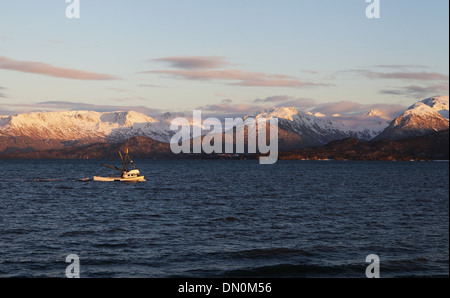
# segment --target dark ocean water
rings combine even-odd
[[[0,160],[2,175],[0,179],[0,277],[65,277],[66,256],[73,253],[79,255],[81,277],[154,277],[365,277],[367,255],[376,254],[381,258],[381,277],[432,277],[449,276],[449,162],[325,162],[281,161],[273,166],[263,166],[254,161],[135,160],[142,173],[147,175],[148,182],[134,184],[73,181],[100,174],[106,175],[111,172],[99,163],[119,164],[115,161]]]

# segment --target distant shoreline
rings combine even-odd
[[[397,140],[364,141],[354,138],[349,138],[331,142],[323,146],[300,148],[289,151],[279,151],[277,160],[330,160],[343,161],[348,160],[371,161],[416,161],[449,160],[449,129],[422,136]],[[246,159],[255,160],[260,156],[267,156],[263,154],[244,153],[238,154],[225,154],[219,153],[209,154],[205,153],[195,154],[175,154],[171,152],[170,145],[161,143],[146,137],[134,137],[122,143],[113,144],[105,143],[96,143],[79,147],[71,147],[49,150],[32,150],[26,151],[9,148],[7,152],[0,153],[0,159],[73,159],[77,160],[88,159],[117,159],[117,152],[129,148],[133,159],[171,159],[184,160],[188,159],[223,160],[239,160]]]
[[[450,160],[446,159],[417,159],[411,160],[401,159],[397,160],[383,159],[346,159],[342,160],[336,159],[304,159],[284,158],[280,158],[277,162],[284,161],[315,162],[450,162]],[[141,160],[172,161],[170,160],[185,161],[195,160],[202,161],[252,161],[257,160],[257,157],[250,157],[248,156],[244,158],[222,158],[208,157],[210,158],[195,157],[157,158],[134,158],[134,160]],[[74,161],[91,160],[95,161],[116,160],[113,158],[107,157],[103,158],[99,157],[93,158],[53,158],[47,157],[43,158],[25,157],[6,157],[0,156],[0,160],[4,161],[11,160],[41,160],[58,161],[65,160]]]

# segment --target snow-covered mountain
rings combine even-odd
[[[389,125],[389,121],[380,113],[368,112],[361,115],[344,116],[337,114],[329,116],[319,113],[306,113],[291,107],[287,108],[274,108],[268,109],[254,117],[257,119],[262,118],[270,119],[275,117],[279,119],[279,127],[284,130],[298,134],[302,139],[302,146],[317,146],[326,144],[334,140],[339,140],[351,137],[363,140],[369,140],[373,138],[383,131]]]
[[[4,117],[0,117],[0,136],[17,137],[28,137],[33,139],[46,140],[55,140],[74,141],[83,139],[96,141],[101,140],[112,142],[119,142],[134,136],[146,136],[162,142],[167,142],[171,138],[170,129],[170,120],[166,115],[160,119],[154,119],[143,114],[131,111],[129,112],[107,112],[103,113],[88,111],[72,111],[68,112],[40,112]]]
[[[432,132],[441,131],[449,129],[449,96],[441,96],[439,97],[432,97],[418,102],[410,107],[401,115],[392,121],[388,127],[379,135],[374,139],[377,140],[388,139],[393,140],[397,140],[409,137],[421,136]]]
[[[6,143],[5,138],[20,138],[21,144],[14,146],[35,148],[36,139],[42,144],[38,146],[47,149],[53,146],[55,141],[63,142],[65,146],[101,142],[118,143],[136,136],[145,136],[164,143],[169,143],[175,132],[170,130],[171,121],[179,117],[186,118],[190,126],[194,125],[192,115],[167,113],[155,118],[136,112],[114,112],[69,111],[65,112],[37,112],[12,116],[0,116],[0,132],[1,142]],[[325,144],[331,141],[351,137],[367,140],[378,134],[388,125],[384,119],[378,115],[371,113],[355,116],[342,116],[336,114],[330,117],[318,113],[314,114],[301,112],[293,108],[271,108],[257,115],[248,117],[271,119],[275,117],[279,119],[279,127],[285,137],[284,142],[304,146],[313,146]],[[7,148],[9,144],[0,144],[2,148]],[[209,131],[203,131],[204,135]]]
[[[39,112],[9,116],[0,116],[0,152],[19,150],[40,150],[55,149],[105,142],[116,144],[134,137],[147,137],[163,143],[169,143],[175,132],[170,130],[170,125],[175,118],[186,118],[188,122],[182,123],[192,127],[194,123],[192,115],[167,113],[157,117],[152,117],[136,112],[113,112],[69,111],[67,112]],[[271,108],[256,115],[246,117],[271,119],[278,118],[280,149],[290,150],[302,147],[317,146],[323,145],[333,141],[351,137],[363,140],[397,139],[410,136],[422,135],[429,132],[449,129],[449,100],[447,96],[429,98],[415,104],[392,122],[380,111],[374,110],[358,115],[342,115],[337,113],[332,115],[326,115],[319,113],[303,112],[291,107]],[[210,131],[203,131],[203,135]]]

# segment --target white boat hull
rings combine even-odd
[[[145,176],[129,177],[125,178],[119,177],[106,177],[94,176],[94,181],[105,182],[145,182]]]
[[[116,167],[111,166],[102,164],[104,166],[115,170],[122,171],[122,175],[119,177],[108,177],[94,176],[93,180],[103,182],[142,182],[146,181],[144,176],[140,175],[140,170],[136,169],[133,163],[128,154],[128,149],[127,147],[125,157],[119,152],[119,154],[122,160],[123,165],[123,169]],[[129,163],[132,169],[128,170],[126,164]]]

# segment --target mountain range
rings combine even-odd
[[[145,143],[161,154],[169,153],[170,149],[169,143],[175,132],[170,130],[171,121],[180,116],[187,118],[192,127],[193,119],[180,114],[167,113],[154,118],[137,112],[117,112],[65,111],[63,112],[39,112],[9,116],[0,116],[0,155],[12,157],[44,150],[56,153],[59,149],[67,151],[96,146],[100,149],[119,147],[130,139],[139,140],[149,139]],[[331,142],[347,139],[355,139],[363,142],[367,141],[398,140],[423,136],[435,132],[449,130],[449,96],[439,96],[425,99],[414,104],[398,117],[394,119],[389,119],[379,111],[373,110],[359,115],[343,116],[339,114],[328,116],[318,113],[303,112],[291,107],[271,108],[249,117],[270,119],[274,117],[278,118],[280,151],[289,151],[311,147],[323,146]]]

